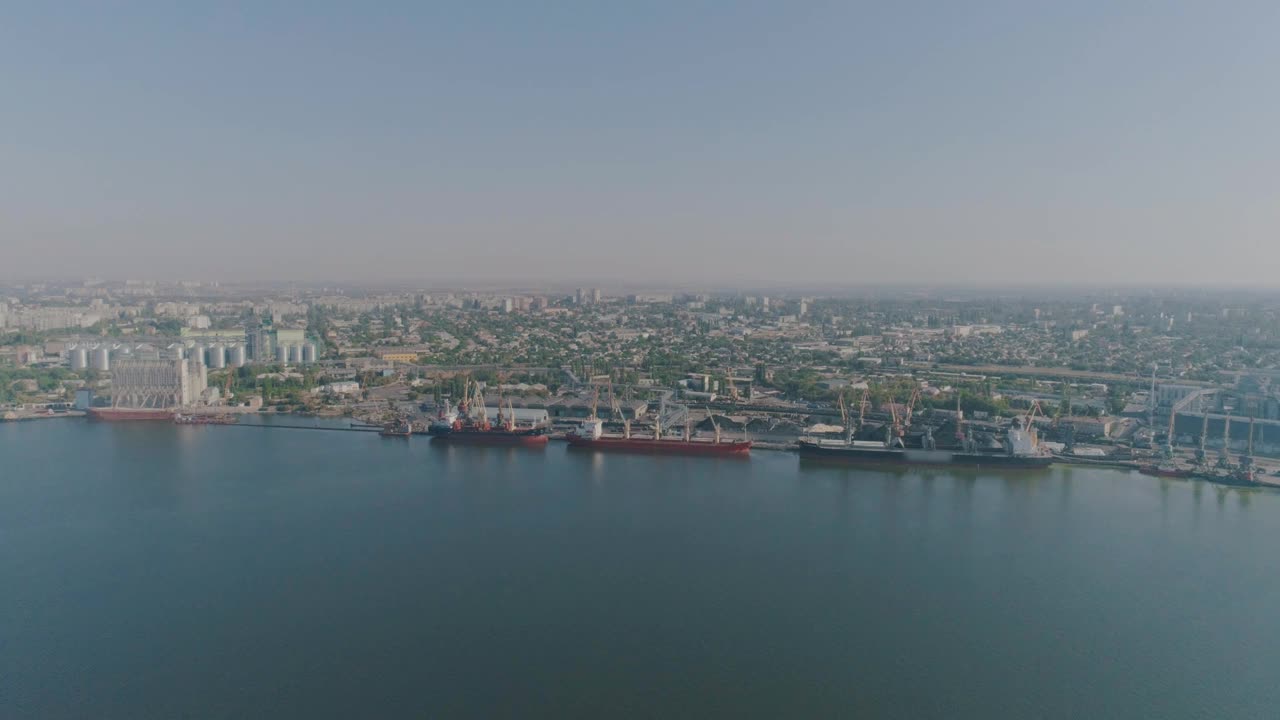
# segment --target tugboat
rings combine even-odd
[[[406,418],[400,418],[398,420],[385,424],[379,433],[382,437],[393,438],[409,438],[412,434],[412,423]]]
[[[223,413],[221,414],[183,414],[179,413],[174,415],[173,420],[174,424],[189,425],[229,425],[238,423],[238,419],[235,415]]]

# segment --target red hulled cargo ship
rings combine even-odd
[[[110,422],[131,421],[173,421],[175,411],[167,409],[143,408],[116,408],[89,408],[87,412],[90,419]]]
[[[570,447],[598,450],[650,454],[669,454],[711,456],[747,456],[753,444],[750,440],[721,440],[718,430],[715,437],[710,439],[695,439],[687,430],[684,437],[662,437],[660,431],[649,437],[611,436],[602,434],[602,421],[596,419],[584,420],[579,429],[566,434],[566,439]]]

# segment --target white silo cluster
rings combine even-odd
[[[247,358],[246,348],[242,345],[227,346],[220,343],[212,345],[195,344],[189,345],[177,343],[159,347],[147,344],[75,343],[68,346],[66,357],[68,365],[73,371],[90,369],[102,372],[110,372],[115,362],[135,357],[159,359],[186,360],[193,365],[198,363],[210,369],[222,369],[228,366],[239,368],[246,364]],[[298,357],[302,357],[304,350],[298,349]]]
[[[104,344],[73,344],[68,347],[66,355],[70,370],[79,371],[90,369],[107,372],[110,368],[110,360],[113,348]]]
[[[238,368],[244,366],[247,362],[247,350],[243,344],[225,344],[221,342],[217,342],[208,345],[201,343],[190,344],[185,346],[185,355],[188,359],[193,361],[197,360],[211,370],[219,370],[228,367]]]
[[[308,343],[281,345],[276,348],[276,359],[278,363],[298,365],[315,364],[318,360],[318,350],[315,343]]]
[[[206,362],[206,366],[211,369],[223,369],[226,365],[226,349],[224,345],[220,344],[214,344],[207,349],[206,354],[207,358]]]

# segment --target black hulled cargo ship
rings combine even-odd
[[[1014,469],[1038,469],[1048,467],[1053,461],[1052,455],[1045,453],[1015,453],[996,451],[964,452],[955,450],[893,448],[880,443],[857,441],[849,442],[801,439],[799,443],[800,458],[872,466],[913,466],[917,465],[940,466],[992,467]]]
[[[957,409],[955,432],[956,439],[954,448],[939,448],[930,427],[908,440],[906,428],[910,423],[912,401],[908,406],[905,418],[893,417],[892,424],[884,426],[884,440],[855,440],[849,416],[841,405],[846,427],[845,438],[839,439],[802,438],[799,442],[799,455],[803,459],[869,466],[955,466],[1015,469],[1041,469],[1053,464],[1053,456],[1039,441],[1031,416],[1019,418],[1004,432],[1002,441],[990,436],[985,442],[977,440],[973,431],[964,432],[963,415]]]

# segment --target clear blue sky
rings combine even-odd
[[[315,279],[483,278],[863,282],[1272,282],[1280,259],[1280,4],[1275,2],[684,2],[248,3],[26,3],[0,12],[0,275],[79,275]]]

